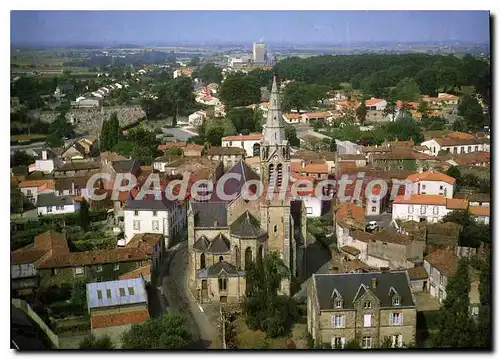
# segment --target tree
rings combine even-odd
[[[395,101],[391,98],[387,100],[387,104],[382,113],[384,117],[388,116],[390,115],[392,120],[394,120],[396,116],[397,110],[396,101]]]
[[[420,125],[425,128],[425,129],[430,131],[433,130],[444,130],[447,124],[446,118],[433,116],[431,117],[422,117],[420,121]]]
[[[356,110],[356,116],[360,124],[360,125],[364,125],[364,124],[366,120],[367,110],[366,105],[364,100],[362,100],[360,105]]]
[[[424,140],[422,132],[420,128],[416,122],[411,118],[403,118],[396,121],[385,123],[381,126],[380,126],[379,130],[383,133],[385,132],[387,139],[391,139],[393,140],[397,138],[400,140],[404,140],[406,141],[412,139],[416,143],[420,143]]]
[[[418,85],[416,81],[412,78],[407,78],[402,79],[396,86],[392,91],[392,98],[400,100],[404,102],[410,102],[416,100],[420,94],[420,90]]]
[[[437,96],[437,91],[436,91],[439,86],[439,82],[437,72],[435,69],[429,68],[425,68],[417,73],[415,79],[419,86],[420,92],[427,95],[432,96]]]
[[[242,73],[237,73],[233,74],[230,74],[221,85],[219,89],[219,97],[222,103],[228,108],[242,106],[247,106],[251,104],[260,103],[261,94],[260,93],[260,87],[257,79],[253,76],[246,75]]]
[[[175,313],[164,313],[160,316],[155,318],[150,318],[145,322],[141,324],[135,324],[127,331],[122,336],[122,349],[184,349],[190,346],[193,342],[193,338],[188,328],[186,318],[182,315]]]
[[[104,335],[97,338],[92,334],[90,334],[90,335],[86,337],[81,341],[79,345],[79,349],[97,349],[99,350],[114,349],[114,344],[113,344],[111,339],[108,335]]]
[[[422,118],[427,118],[430,112],[430,110],[426,101],[421,101],[417,109],[417,112],[421,114]]]
[[[457,270],[454,276],[449,279],[446,289],[446,298],[439,312],[436,329],[430,337],[430,343],[433,348],[468,348],[473,347],[476,343],[477,337],[474,323],[469,312],[469,295],[470,287],[469,266],[466,260],[460,259]]]
[[[193,72],[192,77],[195,78],[200,78],[205,86],[211,83],[216,83],[220,84],[223,78],[221,69],[213,64],[207,64]]]
[[[79,218],[79,224],[82,229],[86,232],[87,231],[90,224],[89,207],[87,202],[84,198],[80,203]]]
[[[177,116],[195,104],[195,97],[193,93],[193,84],[191,78],[183,76],[180,76],[167,83],[158,96],[158,100],[160,104],[161,112],[172,117],[172,126],[177,127]]]
[[[245,129],[249,132],[253,132],[258,131],[261,127],[260,123],[260,119],[257,120],[254,115],[254,111],[250,108],[242,107],[232,108],[227,111],[226,119],[231,121],[235,127],[236,133],[243,133]]]
[[[464,118],[465,126],[468,131],[477,131],[482,129],[487,124],[484,116],[482,107],[476,98],[468,95],[465,95],[460,98],[458,106],[458,115]]]
[[[458,182],[461,177],[460,170],[455,166],[451,166],[446,172],[447,175],[454,178],[455,178]]]
[[[10,161],[11,163],[11,167],[22,166],[27,166],[35,162],[35,157],[31,156],[27,153],[24,151],[16,150],[11,156]]]
[[[298,112],[302,110],[308,109],[311,105],[312,101],[312,95],[310,89],[308,85],[302,82],[292,82],[285,87],[282,97],[282,106],[285,111],[289,111],[294,109]]]
[[[247,269],[247,292],[243,306],[243,313],[247,326],[253,330],[259,329],[265,332],[267,337],[277,337],[283,335],[290,330],[292,324],[297,312],[296,304],[292,298],[286,296],[278,295],[278,291],[281,286],[282,280],[290,278],[290,273],[286,265],[277,252],[271,252],[260,261],[249,263]]]
[[[287,124],[285,124],[285,136],[289,142],[289,145],[292,146],[300,146],[300,141],[297,137],[297,133],[296,129],[293,125]]]
[[[207,127],[207,129],[204,137],[206,142],[213,146],[221,146],[221,141],[224,136],[224,131],[225,131],[224,127],[223,127],[219,125],[214,125]]]
[[[183,154],[183,150],[179,147],[172,147],[165,151],[166,156],[167,155],[176,156],[182,156]]]
[[[188,64],[188,66],[198,66],[200,62],[200,57],[196,56],[192,58],[191,58]]]
[[[61,135],[57,132],[52,132],[46,139],[46,145],[50,148],[54,148],[61,147],[64,145],[64,141],[62,139]]]

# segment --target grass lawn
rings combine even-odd
[[[237,349],[253,349],[264,348],[264,343],[267,342],[267,349],[294,349],[293,344],[295,344],[295,348],[300,349],[306,349],[306,339],[305,335],[306,329],[306,324],[294,324],[291,335],[284,337],[265,339],[265,333],[259,330],[254,331],[248,328],[245,323],[243,318],[238,318],[234,323],[237,335],[236,337]]]
[[[39,139],[44,139],[48,136],[47,135],[39,134],[30,134],[32,135],[26,134],[22,134],[20,135],[12,135],[11,137],[11,141],[21,141]]]

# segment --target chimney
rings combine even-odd
[[[376,289],[377,283],[377,282],[376,278],[372,278],[371,281],[371,287],[372,289]]]
[[[47,152],[46,150],[42,150],[42,160],[47,160]]]

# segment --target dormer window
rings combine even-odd
[[[364,309],[370,309],[371,307],[371,302],[367,301],[369,302],[364,302]]]
[[[335,302],[335,308],[337,309],[341,309],[343,307],[343,303],[342,299],[336,299]]]
[[[394,306],[399,306],[400,304],[400,296],[396,290],[391,285],[389,292],[389,296],[391,297],[393,307]]]
[[[393,299],[393,305],[395,306],[399,306],[400,304],[400,300],[399,296],[394,296]]]

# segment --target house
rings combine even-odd
[[[37,211],[38,215],[53,215],[70,213],[74,213],[80,209],[80,204],[78,201],[74,200],[72,196],[68,195],[64,196],[56,196],[54,192],[48,193],[42,193],[38,195],[37,202]]]
[[[416,309],[407,273],[403,271],[397,272],[382,272],[338,274],[313,274],[313,278],[308,287],[307,300],[307,328],[316,344],[328,343],[334,348],[343,346],[350,341],[358,339],[362,347],[366,349],[377,347],[388,337],[394,347],[400,347],[404,344],[416,343]]]
[[[145,252],[151,259],[151,270],[153,274],[157,274],[162,260],[165,252],[165,242],[162,234],[154,233],[142,233],[134,235],[128,243],[127,242],[126,248],[137,248]]]
[[[79,101],[76,101],[76,107],[79,108],[98,108],[102,107],[103,99],[99,97],[84,97],[79,99]]]
[[[201,110],[193,113],[188,116],[188,123],[190,127],[197,127],[201,126],[207,117],[207,115],[206,111],[201,111]]]
[[[149,256],[143,251],[136,248],[114,248],[116,249],[87,251],[83,252],[71,252],[52,255],[37,264],[37,268],[41,282],[49,282],[63,279],[78,278],[90,278],[100,280],[105,279],[116,279],[121,275],[143,266],[149,262]]]
[[[297,113],[287,113],[282,115],[285,122],[292,124],[296,123],[300,123],[302,119],[302,115]]]
[[[486,167],[490,167],[490,152],[480,151],[479,152],[475,152],[463,154],[455,156],[450,160],[446,161],[453,166],[471,166]]]
[[[55,167],[59,166],[62,162],[59,155],[54,152],[53,150],[49,149],[43,149],[39,157],[35,160],[35,164],[30,165],[28,170],[31,172],[36,171],[40,171],[44,173],[51,173]]]
[[[165,176],[172,176],[183,175],[187,173],[191,174],[191,179],[195,174],[197,177],[203,173],[204,179],[210,179],[214,181],[220,178],[223,173],[223,166],[222,162],[213,160],[203,157],[198,158],[192,157],[184,157],[173,161],[164,166],[164,172]]]
[[[305,113],[301,115],[302,121],[300,122],[308,124],[312,124],[319,121],[320,122],[329,122],[333,120],[333,116],[331,112],[313,112],[309,113]]]
[[[86,155],[89,155],[91,152],[95,142],[96,142],[97,139],[93,136],[86,136],[78,141],[78,145],[79,143],[83,148]]]
[[[369,162],[375,167],[388,171],[417,171],[433,167],[439,164],[435,157],[421,153],[412,151],[411,146],[409,149],[401,148],[392,149],[390,153],[375,153],[368,157]]]
[[[449,250],[437,250],[424,258],[424,267],[429,277],[429,288],[428,288],[430,295],[438,299],[441,304],[446,298],[446,289],[449,279],[454,276],[458,267],[458,259],[453,249]],[[479,297],[478,288],[479,278],[478,271],[469,266],[470,279],[471,281],[471,288],[469,294],[470,310],[471,308],[472,315],[478,315],[479,305]]]
[[[39,194],[44,193],[49,193],[54,192],[55,188],[55,183],[54,179],[42,179],[38,180],[26,180],[19,182],[17,186],[28,200],[36,206]]]
[[[490,221],[490,206],[471,206],[473,205],[469,206],[468,210],[470,214],[476,221],[476,222],[481,223],[487,225],[489,225]]]
[[[88,311],[90,319],[90,324],[91,334],[98,338],[105,335],[109,336],[115,345],[121,345],[121,337],[123,333],[129,330],[132,325],[142,323],[149,319],[148,302],[148,297],[144,278],[138,278],[90,283],[86,283],[86,292]]]
[[[387,106],[387,101],[383,99],[373,98],[365,100],[365,104],[367,111],[384,111],[386,106]]]
[[[54,255],[69,253],[69,248],[64,234],[51,231],[47,231],[34,237],[34,243],[19,249],[11,252],[11,282],[12,288],[18,295],[30,295],[38,287],[39,281],[37,267],[38,264],[49,256]]]
[[[53,172],[55,178],[65,177],[90,176],[99,172],[100,170],[100,164],[94,161],[80,160],[76,160],[74,161],[70,161],[63,164],[54,169]]]
[[[359,230],[364,231],[365,227],[365,217],[364,210],[362,207],[349,202],[345,202],[337,206],[333,210],[333,217],[334,229],[337,239],[337,246],[339,250],[344,251],[343,247],[346,246],[351,232],[355,230]],[[349,259],[355,259],[360,252],[360,250],[355,248],[357,252],[351,257],[348,256]],[[349,254],[349,248],[346,248],[345,252]]]
[[[410,175],[407,179],[412,183],[411,188],[411,193],[421,195],[441,195],[447,198],[453,198],[456,184],[456,179],[440,172],[431,170],[425,172],[421,172]]]
[[[87,188],[87,183],[90,177],[86,176],[81,176],[77,177],[55,178],[55,194],[58,196],[80,196],[89,199],[90,195]]]
[[[127,245],[136,234],[150,233],[155,234],[160,234],[164,236],[164,248],[169,248],[175,240],[177,235],[186,225],[186,203],[176,203],[165,200],[143,199],[141,200],[131,200],[127,201],[124,207],[124,240],[123,245]]]
[[[474,135],[462,132],[456,132],[456,131],[447,134],[441,137],[434,138],[421,143],[422,146],[427,146],[433,156],[437,156],[441,150],[447,151],[452,154],[466,154],[474,152],[486,151],[487,144],[489,148],[489,140],[484,138],[477,137]]]
[[[145,283],[150,283],[151,281],[151,266],[152,265],[148,264],[146,265],[138,268],[124,274],[120,275],[118,279],[122,280],[125,279],[131,279],[141,277],[147,282]]]
[[[415,194],[408,196],[400,195],[394,200],[392,210],[392,218],[396,219],[417,221],[424,222],[438,222],[447,214],[451,211],[458,209],[458,210],[467,208],[467,201],[461,199],[447,198],[442,195],[423,195]]]
[[[328,165],[324,159],[317,160],[305,161],[304,160],[299,163],[295,162],[291,162],[290,168],[290,172],[296,174],[308,176],[318,180],[322,180],[327,178],[330,173]]]
[[[213,146],[208,149],[206,155],[207,158],[213,161],[222,161],[224,168],[232,167],[241,160],[245,159],[245,149],[236,147],[217,147]]]
[[[261,142],[263,138],[262,134],[258,133],[258,134],[243,135],[233,136],[227,136],[222,138],[222,147],[235,147],[244,149],[246,157],[260,156]]]
[[[173,162],[181,158],[180,156],[174,155],[163,155],[165,156],[160,156],[154,159],[153,164],[153,168],[154,170],[162,173],[166,171],[165,170],[169,163]]]
[[[176,70],[173,71],[173,77],[174,79],[178,77],[183,76],[191,77],[192,73],[193,73],[193,69],[189,68],[185,67],[187,68],[180,68]]]

